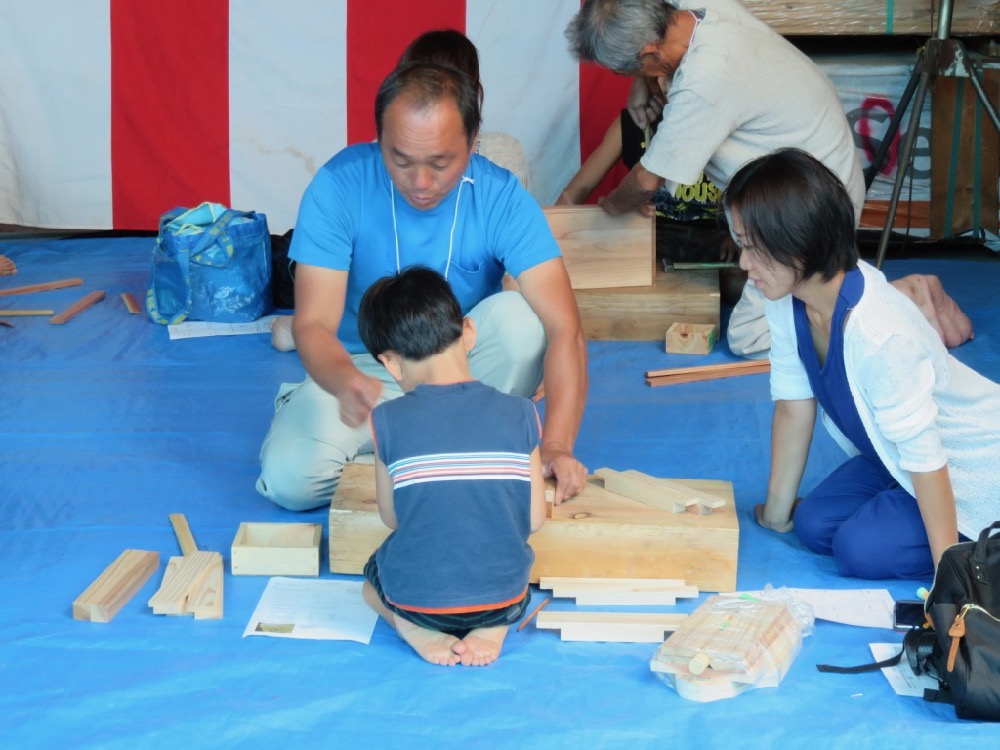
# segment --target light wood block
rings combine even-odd
[[[662,643],[666,632],[676,630],[688,617],[684,614],[661,613],[601,612],[589,612],[545,610],[539,613],[536,620],[536,627],[540,629],[557,629],[561,631],[561,641],[637,642]]]
[[[564,261],[573,289],[639,287],[652,285],[655,271],[654,219],[635,213],[619,216],[608,215],[599,206],[581,205],[577,206],[551,206],[544,209],[551,230],[562,252]]]
[[[577,605],[656,605],[671,606],[676,604],[677,598],[698,597],[699,593],[697,586],[686,586],[683,581],[651,579],[568,578],[563,577],[542,577],[538,584],[541,589],[550,589],[554,598],[575,598]]]
[[[607,288],[576,290],[575,294],[585,334],[588,340],[663,340],[666,331],[676,322],[719,325],[720,319],[719,270],[701,270],[677,272],[657,272],[652,286],[622,289]]]
[[[183,555],[189,555],[198,550],[185,515],[183,514],[170,514],[169,519],[173,528]]]
[[[718,339],[718,325],[710,323],[705,324],[699,323],[678,322],[671,325],[668,329],[665,336],[665,349],[667,353],[709,354],[713,349]]]
[[[72,607],[73,619],[105,623],[109,622],[142,587],[159,567],[159,556],[157,552],[127,549],[74,601]]]
[[[681,512],[692,506],[697,506],[696,510],[705,516],[725,504],[722,499],[714,495],[696,490],[684,484],[667,479],[655,478],[634,470],[623,472],[617,472],[603,467],[594,474],[604,480],[605,489],[660,509],[676,513]]]
[[[233,575],[306,576],[319,576],[320,547],[323,525],[311,523],[244,523],[240,525],[231,549],[231,571]]]
[[[606,490],[601,479],[592,477],[579,496],[552,508],[552,515],[530,539],[536,557],[530,580],[536,584],[542,577],[639,578],[658,577],[683,580],[702,591],[725,592],[735,591],[739,529],[731,482],[720,480],[671,480],[722,499],[725,503],[707,516],[661,510]],[[375,502],[374,466],[347,464],[331,506],[329,520],[329,563],[331,572],[359,575],[368,559],[390,532],[379,519]]]
[[[222,617],[223,583],[223,567],[222,556],[218,552],[196,551],[189,555],[171,557],[159,589],[148,602],[154,614],[175,615],[194,615],[196,619],[216,619]]]

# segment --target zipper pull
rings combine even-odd
[[[966,604],[956,616],[948,632],[952,639],[947,662],[947,672],[953,672],[960,640],[966,633],[964,618],[970,606]]]

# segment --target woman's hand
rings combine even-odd
[[[793,519],[795,510],[801,501],[801,498],[796,498],[792,505],[787,519],[777,519],[771,518],[767,512],[767,506],[764,504],[756,504],[754,510],[754,517],[758,525],[766,529],[781,533],[786,533],[792,531],[794,527]]]

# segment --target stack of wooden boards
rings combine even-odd
[[[536,556],[530,579],[535,584],[543,577],[642,578],[681,579],[703,591],[726,592],[735,591],[739,529],[731,483],[720,480],[659,480],[640,473],[600,471],[601,476],[592,476],[579,496],[553,507],[547,522],[529,540]],[[360,575],[368,559],[390,532],[379,519],[376,505],[374,466],[347,464],[329,510],[329,560],[331,573]],[[642,499],[620,494],[606,486],[609,477],[644,492]]]
[[[679,322],[718,325],[720,317],[720,296],[717,270],[696,270],[667,273],[656,269],[654,219],[634,213],[623,216],[610,216],[597,206],[555,206],[544,208],[550,227],[561,249],[580,312],[584,332],[589,340],[662,340],[672,324]]]

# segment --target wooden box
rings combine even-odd
[[[530,574],[534,584],[542,577],[642,578],[681,579],[703,591],[726,592],[735,591],[739,530],[731,482],[719,480],[674,480],[722,498],[725,504],[708,515],[667,512],[604,490],[602,480],[592,477],[583,493],[572,500],[553,507],[550,519],[529,539],[537,558]],[[374,467],[348,463],[331,504],[329,522],[329,561],[331,573],[361,574],[368,559],[389,533],[379,518],[375,502]]]
[[[653,340],[662,341],[671,325],[678,322],[719,325],[720,319],[719,270],[687,270],[671,272],[657,272],[652,286],[627,288],[585,289],[575,290],[583,328],[588,340]]]
[[[245,523],[241,523],[231,548],[231,574],[236,575],[297,576],[318,576],[322,525],[309,523]]]
[[[707,354],[712,351],[718,339],[718,325],[713,323],[697,323],[679,322],[671,325],[666,332],[665,341],[665,352],[673,353]]]

